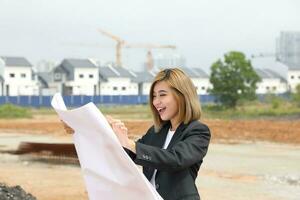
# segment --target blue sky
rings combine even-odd
[[[115,51],[114,47],[115,42],[97,32],[98,27],[111,32],[130,43],[172,44],[177,46],[177,52],[181,54],[186,58],[188,67],[201,67],[207,72],[211,64],[225,53],[231,50],[242,51],[248,55],[264,52],[270,53],[275,51],[275,40],[282,30],[300,31],[300,0],[254,0],[250,1],[232,0],[223,1],[213,0],[153,0],[149,1],[139,0],[112,0],[108,1],[100,0],[21,0],[0,0],[0,55],[25,56],[34,64],[41,59],[60,60],[64,58],[96,58],[106,61],[114,60]],[[126,67],[136,70],[141,70],[141,64],[145,61],[146,51],[142,49],[123,49],[123,61]],[[152,54],[168,53],[168,50],[154,50]],[[88,45],[85,47],[76,46],[80,43]],[[273,60],[273,58],[266,58],[265,60]],[[99,46],[87,46],[94,44]]]

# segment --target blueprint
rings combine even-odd
[[[62,97],[60,94],[54,94],[51,104],[61,119],[76,132],[73,135],[74,142],[88,194],[90,200],[147,200],[163,200],[123,149],[111,127],[99,109],[93,103],[89,103],[81,107],[74,109],[68,111]]]

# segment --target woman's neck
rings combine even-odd
[[[175,131],[179,125],[181,123],[179,122],[176,120],[177,121],[173,120],[170,120],[171,124],[170,130],[173,131]]]

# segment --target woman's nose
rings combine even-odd
[[[156,106],[160,104],[161,102],[159,98],[157,97],[153,100],[153,104]]]

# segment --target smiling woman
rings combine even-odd
[[[135,142],[128,138],[128,131],[123,122],[112,118],[107,118],[122,145],[128,154],[136,164],[143,166],[143,172],[146,177],[157,190],[164,200],[199,200],[200,198],[195,182],[200,167],[207,152],[210,139],[210,132],[208,127],[199,121],[201,114],[201,109],[195,86],[193,84],[190,78],[180,69],[175,68],[162,70],[157,74],[152,84],[150,91],[150,106],[153,114],[154,124],[141,139]]]

